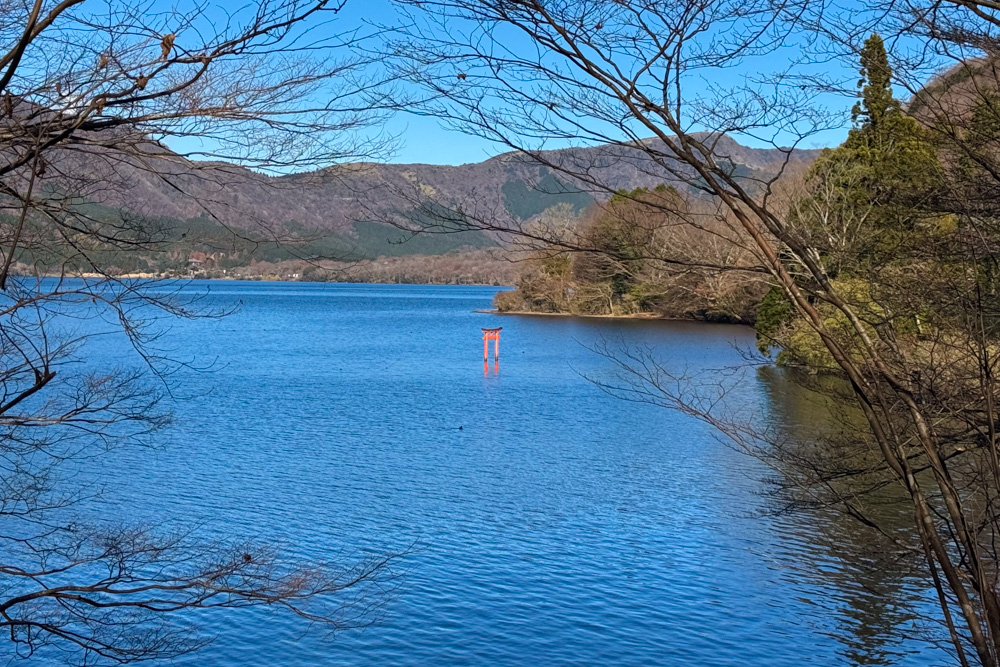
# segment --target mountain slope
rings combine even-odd
[[[356,221],[377,219],[386,211],[406,212],[419,198],[430,198],[442,203],[498,204],[517,219],[526,219],[561,201],[580,210],[594,199],[583,184],[522,154],[508,153],[477,163],[458,166],[354,163],[310,173],[271,177],[229,164],[192,162],[162,149],[141,160],[109,155],[100,160],[65,152],[56,180],[69,190],[75,185],[67,179],[103,184],[101,188],[80,188],[87,199],[101,204],[179,219],[213,216],[226,224],[240,227],[253,220],[270,225],[284,225],[293,221],[310,230],[348,231]],[[667,172],[654,166],[643,151],[619,147],[561,149],[541,153],[542,159],[562,168],[587,174],[614,189],[648,187],[673,180]],[[777,171],[787,156],[778,149],[751,149],[725,137],[717,145],[716,154],[734,165],[737,174],[749,177],[768,177]],[[792,165],[811,162],[819,151],[796,150],[787,157]]]

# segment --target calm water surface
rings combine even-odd
[[[695,370],[741,363],[737,346],[753,344],[750,329],[718,325],[498,316],[474,312],[489,307],[494,288],[245,283],[195,283],[186,289],[210,291],[202,306],[240,309],[227,319],[175,322],[167,340],[177,351],[216,365],[211,373],[184,372],[176,423],[164,436],[163,449],[117,452],[105,468],[112,488],[100,511],[137,520],[201,522],[206,533],[250,535],[307,558],[351,559],[370,551],[412,549],[401,564],[398,588],[377,625],[328,637],[278,616],[253,611],[199,618],[218,639],[199,655],[174,661],[178,665],[461,665],[488,664],[756,665],[937,664],[943,657],[899,636],[913,624],[905,605],[924,605],[918,585],[890,572],[875,573],[828,544],[831,537],[850,540],[853,528],[832,516],[760,516],[770,501],[762,493],[763,466],[721,444],[707,426],[680,414],[611,398],[582,377],[607,375],[612,365],[587,347],[606,339],[652,346],[668,366]],[[747,408],[776,421],[801,419],[780,380],[751,373],[739,389]],[[483,375],[480,327],[503,326],[500,372]],[[121,354],[120,340],[102,351],[109,359]]]

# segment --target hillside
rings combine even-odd
[[[582,180],[565,177],[563,169],[587,175],[613,188],[649,187],[674,180],[637,149],[610,146],[546,151],[539,156],[550,167],[523,154],[508,153],[477,163],[457,166],[354,163],[303,174],[269,176],[229,164],[190,161],[152,142],[143,157],[117,155],[106,149],[96,160],[92,151],[84,155],[65,149],[49,170],[44,182],[54,191],[78,194],[96,216],[115,215],[120,211],[158,218],[173,232],[172,245],[163,256],[145,266],[128,266],[129,270],[183,270],[194,257],[194,264],[216,267],[244,266],[253,259],[275,262],[304,255],[356,259],[420,254],[427,256],[493,246],[495,241],[481,232],[441,235],[411,235],[379,222],[389,218],[418,220],[418,208],[430,202],[516,221],[527,220],[560,202],[579,212],[596,200]],[[777,149],[751,149],[725,137],[718,141],[717,156],[733,165],[734,173],[746,178],[766,178],[778,171],[787,157],[792,165],[811,162],[818,151],[795,151],[789,156]],[[290,238],[309,239],[306,247],[291,252],[280,243],[265,241]]]

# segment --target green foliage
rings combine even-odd
[[[482,248],[495,247],[497,243],[480,230],[472,230],[443,234],[431,234],[427,233],[414,235],[386,224],[374,222],[358,222],[353,225],[357,240],[353,247],[369,258],[381,256],[402,256],[415,254],[438,255],[465,248]]]
[[[943,168],[929,134],[912,118],[903,113],[900,103],[893,98],[890,84],[892,74],[882,41],[876,34],[866,42],[862,57],[861,99],[853,111],[855,125],[844,144],[835,149],[824,151],[811,167],[807,180],[810,191],[808,205],[798,209],[814,212],[816,218],[795,220],[806,227],[813,227],[818,246],[826,252],[843,251],[833,264],[834,272],[883,262],[903,245],[917,241],[923,225],[939,216],[932,205],[943,181]],[[856,228],[848,223],[852,220],[860,222]],[[843,225],[830,224],[843,220]]]
[[[657,283],[643,280],[635,283],[630,287],[627,295],[630,301],[642,312],[652,312],[656,310],[659,302],[659,297],[663,290],[663,286]]]
[[[865,43],[860,55],[861,70],[858,86],[861,90],[862,101],[856,103],[852,110],[852,121],[862,127],[877,128],[881,126],[888,116],[899,113],[901,108],[899,102],[893,98],[891,87],[892,72],[883,41],[878,34],[872,34]]]
[[[576,214],[594,203],[593,198],[588,194],[563,182],[543,168],[538,183],[532,187],[519,178],[511,179],[503,183],[502,190],[506,211],[519,220],[526,220],[542,213],[552,207],[562,203],[570,205]]]
[[[763,354],[767,355],[771,353],[775,339],[781,328],[790,322],[794,313],[793,306],[788,300],[783,289],[774,284],[764,296],[758,306],[755,327],[757,334],[757,347]]]
[[[641,200],[651,192],[648,188],[644,187],[638,187],[630,191],[624,188],[620,189],[613,194],[609,201],[613,204],[618,203]],[[658,196],[663,198],[670,197],[680,198],[678,190],[673,186],[668,185],[664,183],[659,183],[652,191]]]
[[[673,212],[684,210],[686,203],[676,189],[665,184],[652,189],[621,190],[582,224],[571,243],[582,251],[570,253],[559,252],[557,248],[542,252],[526,263],[515,290],[498,294],[494,301],[499,310],[615,316],[645,314],[725,321],[746,321],[759,292],[738,281],[718,281],[706,289],[706,275],[694,270],[669,271],[669,263],[648,261],[647,257],[661,257],[675,241],[687,251],[703,240],[679,236],[677,230],[690,228],[672,223]]]
[[[815,171],[831,168],[825,161],[840,162],[843,168],[841,182],[843,205],[871,208],[870,220],[873,231],[897,233],[912,230],[915,224],[925,217],[930,198],[940,185],[943,172],[933,143],[915,119],[904,114],[900,104],[892,95],[891,84],[892,73],[882,40],[876,33],[867,40],[861,56],[862,98],[853,111],[855,126],[842,146],[823,155],[814,167]]]
[[[944,168],[929,133],[903,112],[901,103],[892,96],[892,72],[882,39],[874,34],[866,41],[861,57],[860,99],[853,109],[854,126],[842,146],[824,151],[811,167],[806,180],[808,194],[794,207],[790,219],[819,251],[827,273],[842,292],[850,295],[855,309],[880,323],[886,316],[866,285],[880,272],[895,270],[955,226],[953,217],[943,216],[935,206],[944,177]],[[816,368],[833,367],[821,341],[805,323],[796,320],[791,305],[775,287],[762,300],[757,313],[758,348],[769,354],[776,340],[782,348],[778,361],[800,363]],[[826,325],[832,330],[846,331],[850,328],[831,311]],[[897,328],[901,333],[913,328],[908,322]],[[825,306],[816,306],[825,315]]]
[[[327,258],[351,262],[378,257],[402,257],[410,255],[443,255],[460,250],[496,247],[496,242],[481,231],[474,230],[440,234],[413,234],[383,223],[356,222],[351,233],[341,232],[329,233],[307,228],[292,219],[280,231],[282,241],[256,241],[253,237],[267,235],[227,227],[206,216],[180,220],[173,218],[150,216],[137,217],[117,209],[85,200],[61,200],[74,214],[88,218],[90,227],[97,230],[104,224],[114,229],[114,237],[128,240],[130,229],[134,229],[135,246],[123,249],[102,244],[92,236],[88,243],[88,254],[102,265],[127,273],[184,273],[201,268],[228,269],[247,266],[253,261],[276,262],[306,258]],[[90,271],[92,267],[76,254],[65,256],[49,253],[44,249],[49,246],[64,253],[70,247],[63,243],[39,244],[31,251],[21,249],[16,257],[18,263],[38,266],[43,272],[47,266],[65,266],[71,270]],[[44,223],[38,225],[29,217],[26,227],[31,234],[50,227]],[[61,197],[60,192],[48,192],[50,197]],[[409,219],[416,220],[418,214],[412,211]]]
[[[578,280],[588,283],[606,283],[610,289],[610,298],[612,302],[618,301],[629,292],[644,268],[643,257],[651,240],[649,230],[638,224],[627,214],[623,215],[620,209],[632,211],[632,198],[648,193],[648,189],[640,188],[617,199],[613,198],[607,211],[592,221],[583,234],[583,244],[592,251],[579,256],[574,266],[574,275]]]
[[[572,262],[571,257],[567,254],[557,254],[544,257],[540,260],[541,267],[546,274],[551,276],[562,277],[571,275],[572,271]]]
[[[644,187],[639,187],[630,191],[623,188],[618,190],[610,199],[611,204],[626,202],[638,199],[644,195],[649,193],[649,189]]]

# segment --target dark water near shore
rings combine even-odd
[[[615,400],[583,377],[607,377],[612,365],[587,347],[604,340],[651,346],[670,368],[694,370],[740,364],[738,345],[752,345],[752,332],[742,327],[679,323],[495,316],[474,311],[489,306],[494,288],[235,283],[192,284],[188,290],[210,290],[202,306],[241,307],[227,319],[176,322],[165,340],[179,352],[217,363],[211,373],[182,372],[175,424],[164,434],[163,449],[116,452],[105,468],[112,487],[100,511],[133,519],[203,523],[205,533],[250,535],[305,557],[351,559],[368,551],[412,549],[402,562],[395,594],[375,626],[327,638],[283,617],[255,611],[200,617],[217,640],[199,655],[173,661],[182,665],[496,664],[757,665],[938,664],[945,657],[901,636],[916,632],[906,608],[926,606],[919,586],[899,574],[871,571],[853,548],[830,548],[831,539],[850,540],[858,532],[841,518],[823,515],[761,515],[773,501],[762,493],[763,465],[724,446],[707,425],[658,407]],[[780,375],[750,373],[738,387],[742,407],[778,424],[808,418]],[[503,326],[500,371],[483,376],[480,327]],[[107,358],[121,354],[120,342],[104,344]]]

